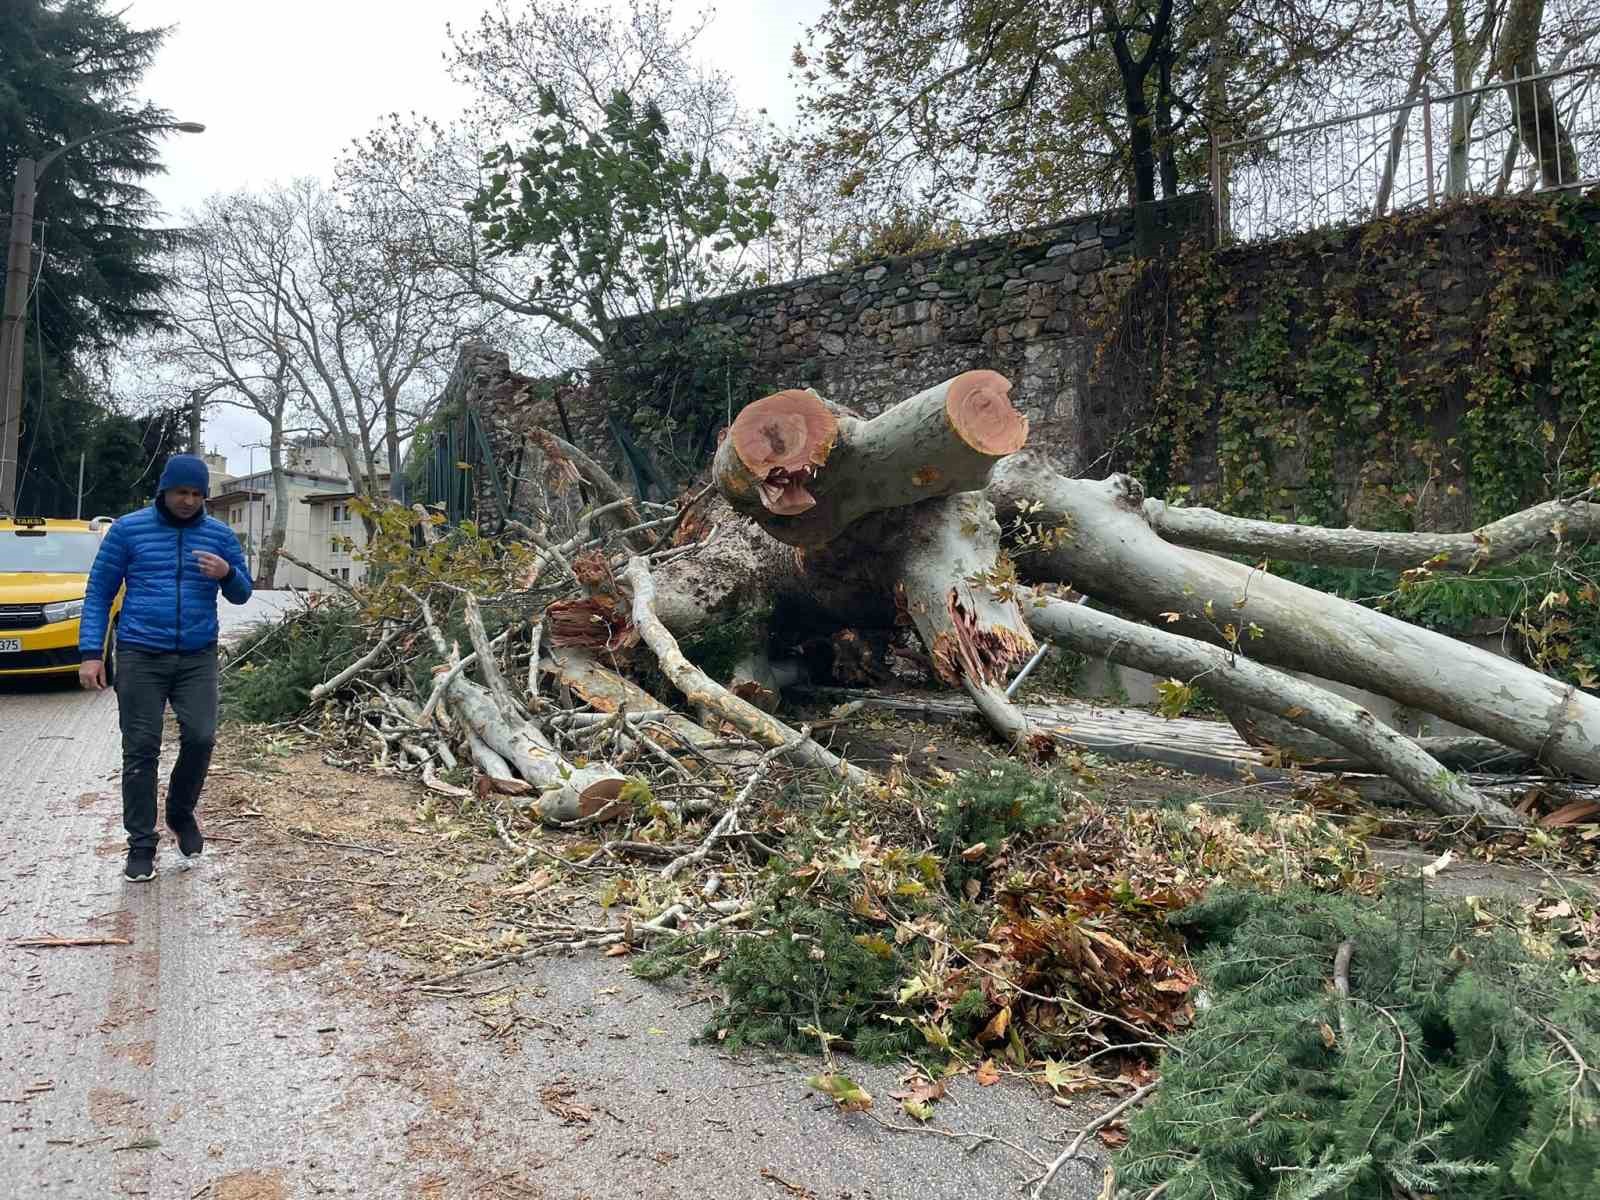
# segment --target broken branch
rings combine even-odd
[[[1371,761],[1426,806],[1445,815],[1479,816],[1494,823],[1521,826],[1525,820],[1506,806],[1485,796],[1446,769],[1408,738],[1378,721],[1369,711],[1344,698],[1234,653],[1081,606],[1047,599],[1027,611],[1030,622],[1042,632],[1075,648],[1162,676],[1180,675],[1193,679],[1204,678],[1206,688],[1242,703],[1271,711],[1319,733]]]
[[[796,732],[761,710],[735,696],[689,662],[654,611],[655,586],[646,559],[638,556],[630,560],[623,577],[633,590],[632,621],[660,663],[663,671],[691,704],[701,706],[769,748],[782,748],[797,738]],[[790,752],[796,760],[841,777],[858,787],[871,782],[871,776],[823,748],[808,736],[798,742]]]

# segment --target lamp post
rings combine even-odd
[[[172,130],[190,133],[204,132],[205,125],[194,122],[136,122],[94,132],[64,144],[37,161],[25,156],[17,162],[11,218],[3,314],[0,318],[0,512],[14,515],[19,482],[16,478],[21,419],[22,374],[26,308],[31,262],[31,239],[36,185],[52,163],[66,152],[101,137],[137,131]]]

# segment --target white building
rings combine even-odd
[[[364,564],[356,557],[366,544],[366,528],[349,504],[356,497],[336,448],[318,443],[285,447],[285,467],[288,499],[284,548],[297,558],[341,580],[358,581],[364,576]],[[275,497],[271,468],[238,477],[228,474],[226,458],[215,453],[205,456],[213,481],[208,506],[211,515],[228,524],[239,538],[253,577],[259,574],[261,548],[272,531]],[[292,587],[315,591],[331,587],[324,579],[287,559],[280,558],[274,580],[276,588]]]

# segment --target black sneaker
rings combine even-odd
[[[126,880],[134,882],[149,882],[154,876],[154,852],[150,850],[129,850],[124,873]]]
[[[199,856],[203,851],[204,839],[195,817],[191,814],[175,821],[169,817],[168,825],[177,836],[180,850],[184,857],[191,858]]]

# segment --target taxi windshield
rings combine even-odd
[[[34,529],[0,531],[0,573],[43,573],[88,574],[101,541],[97,533],[86,531],[49,531]]]

